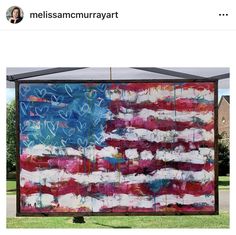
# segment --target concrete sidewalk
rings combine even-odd
[[[230,204],[230,200],[229,193],[230,195],[230,190],[220,190],[219,193],[219,207],[220,211],[227,212],[229,212],[229,206],[230,208],[229,202]]]
[[[219,203],[220,211],[224,211],[225,212],[229,211],[229,190],[220,190],[219,193]],[[7,195],[7,217],[15,217],[16,213],[16,196],[14,195]]]

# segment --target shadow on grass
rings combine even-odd
[[[125,226],[112,226],[100,223],[92,223],[94,224],[106,227],[117,229],[128,229],[129,227],[129,229],[133,227]]]
[[[10,189],[8,190],[6,191],[8,192],[16,192],[16,189]]]
[[[220,185],[218,186],[229,186],[229,181],[223,181],[219,180],[218,184]]]

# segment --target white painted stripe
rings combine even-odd
[[[20,173],[20,184],[22,188],[27,182],[35,183],[39,183],[46,186],[51,187],[53,183],[63,182],[67,182],[69,179],[73,179],[77,182],[81,184],[87,185],[91,183],[126,183],[130,184],[137,183],[148,183],[157,180],[164,179],[188,181],[194,181],[204,183],[214,180],[214,171],[207,172],[206,170],[196,171],[198,172],[190,171],[186,171],[178,170],[171,168],[164,168],[156,171],[152,175],[136,174],[122,175],[119,171],[109,172],[105,172],[95,171],[89,174],[84,173],[80,173],[74,174],[67,173],[63,170],[56,169],[44,170],[30,172],[26,170],[22,169]]]
[[[199,150],[193,150],[189,152],[168,151],[161,151],[157,150],[156,152],[155,159],[166,161],[183,162],[198,164],[204,164],[208,161],[206,160],[213,160],[214,158],[214,149],[208,148],[199,148]]]
[[[197,164],[204,164],[208,160],[214,160],[214,150],[211,148],[200,148],[197,150],[193,150],[188,152],[184,152],[184,148],[180,146],[175,148],[175,150],[157,150],[155,155],[152,154],[151,151],[145,150],[139,153],[136,148],[128,149],[125,150],[125,157],[131,160],[138,160],[140,159],[145,160],[149,160],[156,159],[165,161],[186,162]],[[72,148],[65,148],[62,153],[63,156],[69,156],[67,157],[73,156],[82,157],[82,156],[92,161],[97,160],[101,158],[112,157],[116,158],[119,154],[118,149],[110,146],[102,148],[101,150],[97,150],[94,146],[89,146],[83,149],[77,150],[71,150]],[[24,154],[31,156],[39,156],[43,157],[47,153],[48,153],[47,149],[49,146],[40,145],[36,145],[36,146],[24,149]],[[60,155],[57,154],[56,148],[54,146],[55,152],[51,152],[55,158],[58,158]],[[70,149],[71,155],[68,154],[68,149]]]
[[[53,199],[54,201],[54,196],[50,194],[46,194],[34,193],[36,194],[32,194],[29,196],[25,197],[25,200],[26,206],[35,206],[40,208],[42,207],[46,207],[52,205]],[[24,201],[24,199],[21,200]]]
[[[140,152],[140,159],[143,160],[151,160],[155,157],[152,155],[152,152],[147,150],[143,150],[145,151]]]
[[[195,196],[187,194],[182,197],[174,195],[168,194],[155,197],[149,196],[136,196],[124,194],[118,194],[111,196],[103,196],[99,197],[99,199],[87,196],[85,197],[78,196],[71,193],[64,195],[58,197],[58,203],[60,207],[66,208],[77,209],[83,207],[88,207],[91,211],[96,212],[100,212],[101,208],[105,206],[109,208],[120,206],[125,206],[137,208],[153,208],[155,203],[160,206],[166,206],[170,204],[175,204],[177,203],[182,205],[205,204],[209,206],[214,206],[214,196],[212,195],[207,196],[203,195],[199,196]],[[37,193],[25,198],[28,206],[34,206],[35,204],[39,207],[49,206],[53,199],[52,195],[46,194],[41,194]],[[42,200],[40,205],[40,199]]]
[[[100,150],[96,149],[94,145],[89,146],[85,148],[82,148],[74,149],[70,147],[63,148],[65,147],[49,146],[41,144],[40,145],[36,145],[31,147],[26,148],[23,150],[23,154],[25,154],[33,156],[42,156],[42,157],[49,154],[52,156],[56,157],[61,156],[68,156],[68,157],[72,156],[76,156],[80,157],[84,156],[92,161],[96,159],[96,158],[115,157],[118,155],[118,149],[111,146],[109,146],[105,147]]]
[[[203,204],[202,203],[209,205],[207,206],[214,206],[214,195],[207,195],[195,196],[190,194],[186,194],[182,197],[175,195],[167,194],[169,195],[161,195],[161,196],[156,198],[158,203],[159,201],[162,206],[173,204],[174,204],[178,203],[182,205]]]
[[[139,174],[141,175],[132,174],[128,175],[123,178],[122,177],[123,182],[127,182],[131,184],[136,183],[148,183],[154,180],[158,180],[163,179],[171,180],[190,181],[205,183],[214,180],[214,173],[213,171],[207,172],[206,170],[196,171],[198,172],[190,171],[186,171],[178,170],[171,168],[164,168],[159,170],[158,170],[151,176],[152,175],[147,175]]]
[[[143,119],[145,122],[148,118],[149,117],[153,117],[160,120],[169,120],[181,122],[194,122],[197,120],[199,120],[204,123],[208,123],[214,120],[214,117],[213,112],[197,112],[191,111],[193,112],[187,112],[183,111],[183,112],[172,110],[162,110],[156,111],[144,108],[137,112],[134,110],[129,109],[125,112],[120,112],[117,114],[113,114],[111,113],[107,114],[107,118],[111,120],[117,118],[129,121],[133,119],[135,117],[139,117]]]
[[[168,131],[155,130],[151,131],[146,129],[137,129],[132,127],[128,127],[125,132],[122,136],[118,134],[109,133],[105,133],[103,134],[105,139],[111,139],[124,140],[135,141],[144,140],[157,143],[162,142],[178,142],[180,138],[182,140],[183,140],[187,142],[210,141],[214,141],[214,131],[207,131],[204,129],[189,128],[182,131],[178,131],[174,130]]]
[[[198,98],[200,99],[204,99],[208,101],[213,101],[214,99],[214,93],[209,90],[205,89],[201,91],[196,89],[188,88],[190,89],[178,89],[170,91],[159,87],[155,88],[152,88],[143,90],[138,92],[125,90],[121,89],[111,90],[107,90],[106,92],[106,96],[107,98],[112,100],[112,101],[116,100],[120,100],[122,101],[139,103],[146,102],[155,102],[160,99],[163,100],[163,99],[172,98],[179,99],[177,98],[194,99]]]
[[[168,162],[170,161],[179,162],[183,162],[197,164],[204,164],[209,160],[213,160],[214,158],[214,149],[210,148],[199,148],[198,150],[194,150],[187,152],[183,152],[180,148],[176,148],[176,150],[170,151],[157,150],[155,155],[154,155],[149,151],[145,150],[138,154],[137,149],[128,149],[125,151],[125,155],[128,159],[133,160],[133,159],[140,160],[140,159],[145,160],[151,160],[155,158],[155,159],[164,161]]]
[[[129,160],[130,158],[130,160],[139,158],[139,155],[137,149],[126,149],[125,151],[125,155]]]

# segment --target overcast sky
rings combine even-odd
[[[100,80],[109,79],[111,75],[113,80],[121,79],[134,79],[138,80],[147,79],[179,79],[179,77],[173,77],[166,75],[158,73],[150,72],[127,67],[121,68],[115,67],[111,69],[111,74],[109,67],[103,68],[94,68],[88,67],[88,68],[66,72],[53,74],[31,78],[33,81],[38,79],[42,80],[53,79],[64,80],[68,79],[75,80],[91,80],[102,79]],[[190,68],[170,68],[162,68],[178,72],[190,74],[198,76],[208,77],[215,76],[226,73],[229,73],[229,68],[224,67],[220,68],[208,67],[200,68],[196,67]],[[28,72],[36,71],[44,69],[50,69],[45,67],[41,68],[39,67],[23,68],[19,68],[15,67],[13,68],[7,68],[7,75],[11,75]],[[229,79],[219,80],[219,99],[223,95],[229,95]],[[15,95],[15,89],[11,89],[8,87],[14,87],[14,83],[7,82],[7,95],[6,100],[8,102],[14,99]]]

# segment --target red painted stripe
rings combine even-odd
[[[213,112],[214,110],[214,104],[212,103],[202,103],[197,100],[190,99],[184,98],[180,98],[182,99],[173,100],[167,101],[169,100],[157,100],[157,101],[153,103],[149,102],[136,103],[132,102],[127,102],[118,100],[112,101],[110,105],[109,104],[109,109],[115,114],[119,114],[121,107],[123,107],[129,109],[133,109],[133,110],[138,112],[142,109],[147,109],[155,111],[162,110],[173,110],[181,112],[193,112],[191,111],[200,112]]]
[[[40,213],[46,213],[48,214],[53,213],[57,213],[62,212],[60,213],[79,212],[92,212],[89,208],[83,207],[79,207],[81,208],[76,209],[61,207],[56,203],[54,203],[54,204],[48,207],[42,208],[38,208],[31,206],[26,206],[22,205],[20,209],[21,211],[21,213],[33,213],[31,214]]]
[[[195,212],[214,212],[215,210],[214,206],[199,206],[192,204],[194,205],[184,205],[178,204],[180,205],[172,205],[174,204],[170,205],[159,207],[155,210],[166,213],[170,212],[169,213],[171,213],[171,212],[178,213]]]
[[[172,168],[177,170],[188,171],[200,171],[202,170],[211,171],[214,169],[214,165],[212,163],[200,164],[196,164],[184,162],[172,162],[174,161],[166,162],[158,160],[140,160],[136,163],[135,161],[131,163],[121,164],[119,165],[120,169],[120,171],[123,175],[134,174],[138,175],[139,174],[151,175],[154,171],[166,168]]]
[[[214,182],[209,182],[202,184],[199,182],[185,182],[177,180],[170,180],[167,184],[163,183],[163,185],[159,188],[152,188],[151,184],[146,183],[134,184],[125,184],[127,183],[117,184],[110,183],[98,184],[92,183],[88,185],[79,184],[72,179],[67,182],[60,182],[56,183],[51,187],[43,186],[45,185],[32,184],[28,181],[20,190],[21,195],[29,196],[30,195],[39,192],[45,194],[50,194],[56,197],[67,194],[71,193],[75,195],[79,195],[83,197],[89,196],[93,197],[97,197],[99,195],[112,196],[116,194],[126,194],[138,196],[146,196],[144,195],[159,196],[169,194],[183,196],[186,194],[190,194],[195,196],[208,195],[214,193]]]
[[[126,149],[130,149],[135,148],[139,152],[143,151],[148,149],[150,151],[154,154],[155,154],[157,150],[161,150],[165,149],[172,150],[176,148],[177,147],[183,147],[185,152],[192,150],[198,149],[201,147],[206,147],[213,148],[215,144],[211,141],[188,142],[186,142],[182,140],[177,141],[179,142],[171,143],[164,142],[156,143],[143,140],[137,141],[122,140],[112,139],[107,139],[106,142],[107,145],[119,148],[119,152],[123,153]]]
[[[172,91],[174,89],[174,85],[170,83],[143,83],[139,82],[141,83],[135,83],[117,84],[112,84],[107,88],[114,91],[115,92],[119,92],[120,89],[128,91],[134,91],[136,92],[152,88],[157,88],[163,90],[167,90]]]
[[[203,83],[196,82],[198,83],[189,82],[191,83],[186,83],[180,84],[176,83],[175,85],[175,89],[181,89],[186,90],[190,88],[193,89],[200,90],[198,91],[209,90],[211,92],[215,91],[214,90],[214,84],[213,82],[205,83],[201,82]]]
[[[153,213],[157,212],[164,213],[172,213],[203,212],[214,212],[215,210],[214,206],[206,206],[184,205],[175,205],[161,206],[161,207],[157,205],[157,206],[152,208],[132,207],[119,206],[111,208],[105,206],[101,208],[100,213],[111,212],[115,213],[122,212],[126,212],[135,213],[139,212],[148,213]],[[60,206],[55,204],[56,205],[44,208],[36,208],[32,206],[21,206],[21,213],[48,213],[46,214],[62,212],[64,213],[67,212],[92,212],[89,208],[81,207],[77,209],[76,209],[61,207]]]
[[[158,204],[156,207],[150,208],[144,208],[138,207],[134,208],[134,207],[123,206],[111,207],[113,208],[105,207],[105,206],[101,208],[100,212],[135,212],[144,212],[148,213],[157,212],[169,213],[173,212],[177,213],[192,212],[214,212],[214,207],[212,206],[203,206],[185,205],[175,205],[161,206],[161,208]]]
[[[135,92],[141,91],[152,88],[157,88],[161,90],[166,90],[173,91],[175,87],[175,89],[181,89],[185,90],[190,88],[191,89],[200,90],[198,91],[208,90],[211,92],[215,91],[214,90],[214,83],[211,82],[207,83],[206,82],[202,83],[196,82],[197,83],[192,82],[188,83],[143,83],[139,82],[141,83],[136,83],[116,84],[112,84],[107,88],[111,90],[116,90],[116,92],[120,92],[118,90],[120,89],[130,91],[137,91]]]
[[[103,206],[100,210],[100,212],[107,213],[114,213],[131,212],[138,212],[149,213],[154,212],[154,209],[153,208],[149,208],[135,207],[129,206],[131,207],[125,206],[118,206],[110,208],[105,206]]]
[[[156,130],[167,131],[172,130],[181,131],[185,129],[192,128],[205,129],[206,131],[210,131],[215,128],[214,127],[214,121],[211,122],[206,124],[202,123],[190,122],[181,122],[170,120],[157,120],[153,117],[149,117],[146,121],[139,117],[135,117],[129,121],[127,120],[128,121],[121,119],[107,120],[105,130],[108,134],[109,133],[114,130],[120,128],[125,128],[130,127],[146,129],[151,131]]]
[[[62,157],[58,158],[54,157],[43,157],[31,156],[28,160],[27,156],[23,155],[20,162],[21,168],[28,171],[33,171],[51,169],[57,169],[64,170],[65,172],[74,174],[79,173],[86,173],[88,174],[94,171],[107,172],[112,172],[118,170],[124,175],[133,174],[150,174],[154,171],[159,170],[165,168],[171,168],[179,170],[190,171],[199,171],[203,170],[210,171],[214,169],[214,165],[211,163],[199,164],[188,162],[177,162],[171,161],[167,162],[160,160],[155,159],[151,160],[129,160],[125,158],[121,158],[126,162],[122,162],[114,164],[110,163],[109,159],[99,158],[94,162],[90,161],[91,160],[85,158],[71,157]]]
[[[88,173],[88,174],[95,170],[99,170],[98,166],[96,165],[99,163],[94,163],[88,159],[81,157],[61,157],[63,156],[57,157],[47,157],[33,156],[21,155],[20,164],[20,168],[29,171],[35,171],[41,169],[62,169],[69,173],[75,174],[76,173]]]

